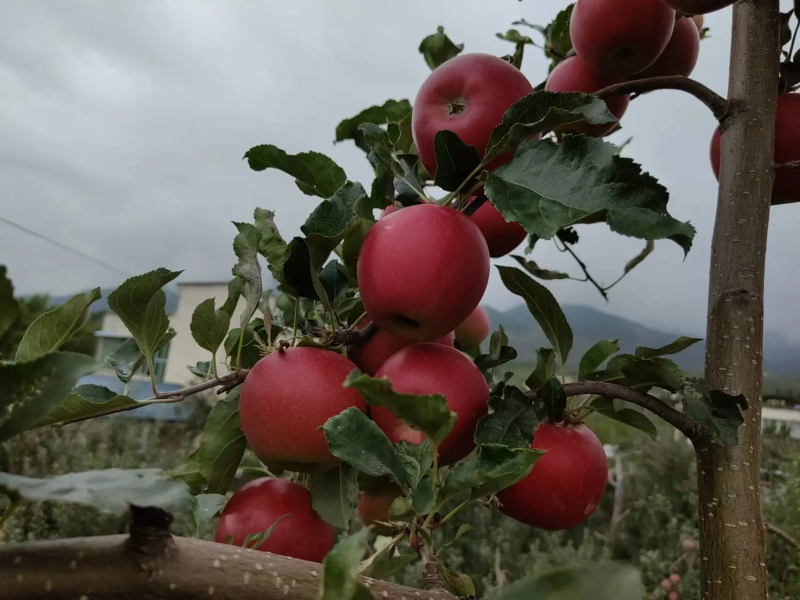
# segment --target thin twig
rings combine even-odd
[[[783,539],[789,545],[796,548],[800,546],[800,544],[797,539],[796,539],[788,533],[774,525],[770,523],[764,522],[765,530]]]
[[[597,91],[593,94],[602,99],[629,94],[637,95],[648,92],[663,89],[670,89],[684,91],[694,96],[708,107],[718,121],[722,122],[731,110],[731,103],[723,97],[701,83],[685,76],[665,76],[629,81],[613,85]]]
[[[566,242],[563,242],[564,249],[562,250],[558,245],[555,237],[554,239],[556,246],[560,251],[569,253],[575,260],[583,271],[585,279],[581,281],[587,281],[593,284],[605,300],[608,301],[608,296],[605,289],[591,276],[586,265],[577,255]]]
[[[797,160],[784,163],[776,164],[775,167],[776,170],[793,169],[800,169],[800,160]]]
[[[238,369],[226,375],[196,385],[167,392],[159,392],[152,398],[145,401],[148,402],[154,400],[173,399],[182,400],[187,397],[212,388],[240,382],[244,380],[249,372],[249,369]]]
[[[484,195],[478,197],[464,208],[463,213],[465,216],[470,217],[476,213],[489,199]]]
[[[680,431],[692,441],[699,436],[699,431],[695,423],[684,414],[654,396],[621,385],[608,382],[579,381],[562,385],[567,397],[594,394],[623,400],[639,406],[648,410]],[[530,399],[536,400],[537,392],[533,390],[526,393]]]

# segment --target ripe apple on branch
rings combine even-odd
[[[646,248],[625,266],[623,277],[647,258],[657,240],[670,240],[688,253],[696,230],[668,213],[669,193],[657,180],[603,137],[615,131],[629,104],[638,94],[674,88],[696,96],[724,127],[740,127],[740,107],[690,78],[700,47],[698,16],[733,3],[708,0],[579,0],[539,30],[552,68],[545,84],[534,87],[520,69],[529,39],[513,29],[500,37],[516,44],[513,57],[465,53],[438,28],[419,48],[432,71],[411,102],[388,100],[338,124],[337,141],[353,139],[375,170],[369,192],[327,156],[312,151],[292,155],[270,144],[253,147],[244,155],[253,171],[277,169],[294,178],[300,192],[319,201],[295,238],[286,240],[275,225],[273,212],[256,208],[252,223],[236,223],[235,257],[227,301],[218,309],[210,298],[195,309],[190,332],[212,361],[208,368],[191,368],[203,381],[187,388],[154,395],[143,403],[113,392],[75,388],[77,380],[96,365],[58,349],[82,325],[99,291],[78,295],[30,325],[15,360],[0,364],[1,406],[11,408],[0,424],[0,442],[30,429],[65,424],[158,403],[172,403],[211,389],[222,397],[213,405],[198,449],[170,474],[133,472],[117,492],[152,502],[194,495],[196,520],[214,525],[216,544],[171,538],[167,512],[134,503],[131,537],[58,543],[39,553],[36,545],[0,549],[0,567],[18,574],[5,592],[9,598],[43,598],[30,569],[36,567],[62,574],[64,557],[78,547],[94,589],[110,587],[104,568],[120,563],[132,597],[192,588],[200,581],[230,597],[370,598],[373,585],[385,599],[410,597],[409,588],[365,579],[376,565],[388,565],[399,553],[421,562],[428,600],[475,596],[471,577],[448,568],[442,550],[466,532],[453,528],[463,507],[478,501],[525,524],[549,530],[569,529],[585,521],[600,503],[609,472],[602,444],[583,421],[593,413],[656,435],[649,411],[684,434],[697,448],[700,462],[736,448],[745,414],[759,400],[684,374],[669,357],[701,340],[682,337],[665,346],[621,354],[619,340],[600,340],[578,360],[578,382],[565,381],[574,339],[571,327],[545,281],[562,277],[516,255],[521,268],[495,264],[505,289],[522,299],[548,339],[522,385],[498,369],[518,358],[501,324],[492,335],[482,302],[494,259],[509,254],[528,237],[530,249],[541,239],[563,244],[604,297],[609,288],[596,283],[573,249],[580,239],[575,228],[606,223],[612,232],[644,240]],[[113,362],[120,379],[146,362],[175,335],[166,314],[163,288],[181,273],[161,268],[125,281],[107,300],[136,342]],[[796,63],[790,49],[783,64],[774,147],[777,175],[772,186],[772,161],[764,171],[773,205],[800,201],[800,150]],[[631,600],[641,592],[637,573],[618,565],[571,572],[560,592],[588,588],[600,596]],[[33,488],[50,500],[69,488],[0,474],[0,487],[24,498]],[[731,160],[741,160],[723,134],[712,142],[712,163],[724,186],[729,186]],[[232,490],[236,470],[248,450],[260,461],[264,476]],[[250,564],[242,580],[260,583],[249,596],[217,562]],[[279,287],[276,303],[263,302],[262,257]],[[0,270],[0,310],[15,311],[10,282]],[[512,598],[533,596],[544,584],[534,578],[518,583]],[[182,560],[198,565],[216,552],[219,558],[187,579]],[[366,542],[376,530],[390,539],[365,558]],[[62,595],[81,589],[74,577],[59,577]],[[612,591],[597,572],[619,574]],[[715,562],[706,568],[716,577],[732,577]],[[680,408],[657,390],[680,396]],[[80,479],[90,493],[99,479]],[[730,586],[746,592],[748,584],[730,580]],[[443,198],[432,198],[430,187],[445,190]],[[162,496],[141,487],[145,477]],[[238,328],[230,323],[241,300]]]

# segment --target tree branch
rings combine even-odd
[[[423,565],[423,577],[426,589],[430,591],[440,590],[444,590],[445,584],[444,575],[437,557],[432,555],[426,545],[423,543],[419,550]]]
[[[767,532],[774,534],[779,537],[783,539],[789,545],[796,548],[800,546],[797,539],[796,539],[788,533],[774,525],[765,521],[765,528]]]
[[[249,369],[237,369],[229,374],[189,387],[162,393],[158,391],[152,400],[173,399],[175,402],[183,400],[189,396],[215,387],[222,386],[228,389],[243,381],[249,372]]]
[[[606,382],[581,381],[564,384],[563,388],[567,396],[592,395],[600,395],[623,400],[639,406],[648,410],[680,431],[690,440],[694,440],[699,434],[698,426],[684,414],[654,396],[617,384]],[[537,399],[536,391],[531,391],[526,394],[533,400]]]
[[[217,600],[318,600],[321,564],[299,560],[225,544],[168,536],[159,543],[141,543],[124,534],[4,545],[0,546],[0,571],[3,575],[3,600],[28,600],[89,597],[93,600],[189,599],[208,598]],[[410,599],[423,600],[456,600],[454,596],[443,590],[424,591],[368,578],[361,578],[377,598],[392,600]]]
[[[776,170],[791,169],[800,169],[800,160],[793,161],[784,163],[776,164],[775,167]]]
[[[731,109],[731,103],[723,97],[699,82],[684,76],[664,76],[630,81],[616,84],[595,92],[594,95],[602,99],[628,94],[637,95],[648,92],[663,89],[670,89],[684,91],[694,96],[708,107],[719,122],[723,121]]]

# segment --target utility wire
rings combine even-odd
[[[58,247],[70,253],[74,254],[103,267],[124,275],[129,278],[131,274],[127,272],[101,260],[66,245],[11,221],[1,216],[0,221],[10,226]]]

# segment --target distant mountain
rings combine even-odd
[[[633,353],[638,346],[657,348],[676,340],[681,335],[653,329],[631,320],[600,311],[586,305],[561,305],[573,332],[574,342],[568,364],[575,369],[584,352],[598,341],[608,339],[619,339],[622,353]],[[485,306],[493,331],[501,324],[509,336],[510,344],[517,350],[520,362],[535,362],[537,348],[551,346],[536,322],[523,304],[502,312]],[[776,334],[766,334],[764,355],[765,363],[765,374],[785,376],[795,376],[800,374],[800,345],[791,344]],[[701,341],[688,349],[671,357],[683,370],[698,373],[702,371],[706,345]]]

